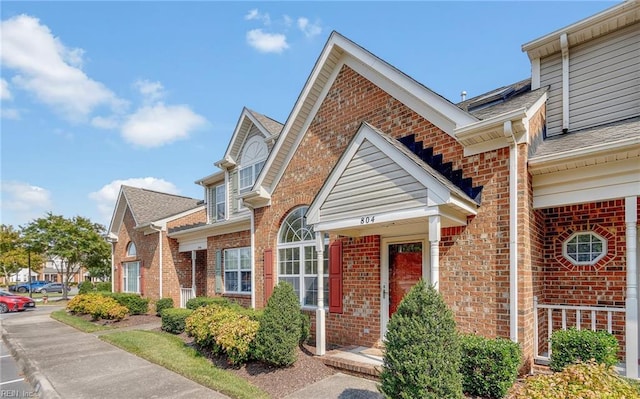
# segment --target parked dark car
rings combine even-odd
[[[4,313],[14,311],[22,311],[29,308],[35,308],[35,302],[31,298],[19,295],[14,294],[7,291],[0,290],[0,313]]]
[[[61,283],[50,283],[34,288],[33,287],[33,292],[40,293],[44,294],[54,292],[62,293],[63,291],[63,284]],[[67,287],[67,292],[69,291],[69,287]]]
[[[38,288],[50,283],[50,281],[34,281],[30,282],[26,282],[18,283],[15,285],[9,287],[9,290],[12,291],[23,293],[28,292],[30,288],[29,287],[35,292],[36,288]]]

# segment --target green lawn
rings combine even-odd
[[[251,384],[246,380],[230,372],[216,368],[211,362],[192,348],[188,346],[179,338],[168,333],[149,331],[123,331],[106,334],[99,337],[103,340],[186,377],[205,386],[234,398],[242,399],[269,398],[268,394]]]
[[[101,326],[90,322],[83,319],[69,314],[63,309],[56,311],[52,312],[50,316],[54,319],[66,324],[79,330],[85,332],[90,333],[98,331],[113,329],[115,327],[107,326]]]

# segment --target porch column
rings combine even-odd
[[[625,328],[626,334],[626,377],[635,379],[639,378],[638,367],[638,305],[637,272],[637,200],[635,196],[625,198],[626,249],[627,271],[626,320],[626,324]]]
[[[325,346],[326,338],[325,323],[326,315],[324,303],[324,254],[323,256],[324,248],[324,232],[315,232],[317,259],[317,298],[316,321],[316,355],[321,356],[325,354]]]
[[[195,297],[196,294],[195,284],[196,276],[195,278],[196,268],[196,253],[198,253],[194,250],[192,250],[191,253],[192,273],[192,281],[191,286],[192,292]]]
[[[441,239],[441,224],[440,215],[429,216],[429,231],[430,253],[431,283],[439,292],[439,243]]]

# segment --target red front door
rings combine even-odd
[[[393,315],[405,294],[422,278],[422,263],[423,257],[422,252],[423,250],[421,241],[412,243],[390,244],[389,247],[389,318]]]

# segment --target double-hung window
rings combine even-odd
[[[226,193],[225,186],[226,185],[222,184],[215,187],[215,219],[219,221],[220,220],[224,220],[226,215]]]
[[[242,248],[226,249],[224,252],[224,284],[226,293],[251,293],[251,288],[252,277],[251,272],[251,247],[244,247]]]
[[[134,262],[125,262],[122,267],[123,271],[123,292],[134,293],[140,293],[140,261]]]
[[[266,161],[261,161],[251,165],[242,167],[239,171],[239,187],[241,194],[251,189],[257,178],[265,162]]]
[[[298,295],[301,305],[307,307],[317,306],[318,282],[318,270],[317,253],[315,245],[315,234],[312,227],[306,225],[304,218],[307,207],[300,207],[291,212],[284,221],[280,231],[278,243],[278,275],[279,281],[285,281],[291,284]],[[328,246],[326,242],[323,254],[324,262],[324,272],[323,277],[325,303],[327,303],[329,290],[328,283]]]

